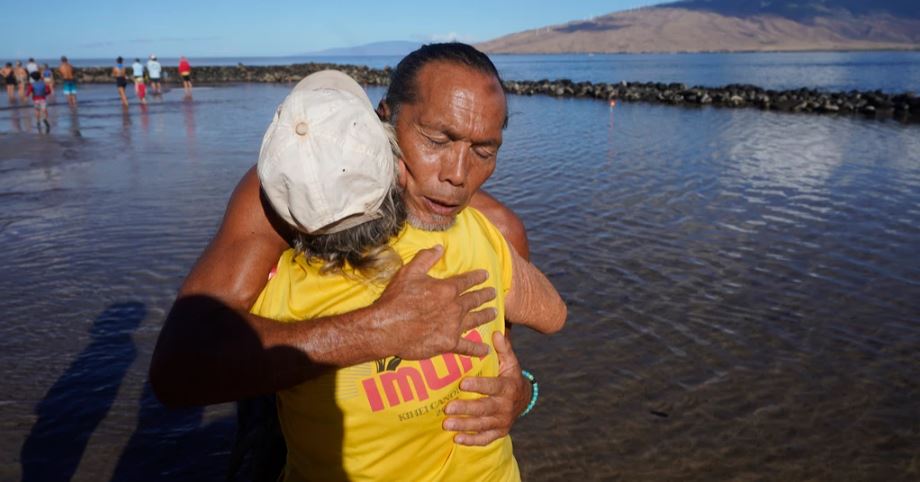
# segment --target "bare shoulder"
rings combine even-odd
[[[193,268],[180,291],[180,296],[197,294],[212,296],[235,308],[248,310],[266,283],[268,274],[283,252],[289,246],[283,222],[279,221],[262,195],[259,180],[254,166],[244,175],[231,196],[221,226]]]
[[[277,217],[262,193],[261,185],[254,165],[244,175],[232,193],[218,236],[226,235],[236,237],[255,237],[270,241],[280,246],[287,246],[286,238],[289,234],[283,221]]]
[[[470,201],[470,205],[484,214],[499,230],[508,242],[512,245],[519,255],[526,259],[529,258],[529,245],[526,230],[524,225],[520,218],[509,208],[487,193],[483,190],[479,190]]]

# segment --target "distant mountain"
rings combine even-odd
[[[876,14],[888,14],[896,17],[920,19],[920,4],[915,0],[813,0],[809,1],[771,0],[752,1],[726,0],[685,0],[668,4],[660,5],[655,8],[665,8],[670,7],[709,12],[738,17],[748,17],[762,15],[773,15],[799,21],[810,21],[817,17],[830,16],[862,16]]]
[[[604,15],[592,19],[545,27],[507,35],[478,45],[483,50],[493,53],[657,52],[749,51],[853,50],[899,49],[920,49],[920,0],[693,0],[686,0]]]
[[[421,42],[405,41],[381,41],[357,46],[349,47],[327,49],[321,51],[311,52],[305,55],[334,56],[357,56],[380,55],[395,55],[404,56],[422,46]]]

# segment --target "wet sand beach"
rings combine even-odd
[[[920,180],[920,127],[892,122],[710,108],[684,109],[636,103],[616,106],[587,99],[510,96],[510,120],[495,174],[485,188],[512,207],[527,225],[534,262],[547,273],[569,305],[568,327],[551,338],[516,328],[512,338],[522,365],[539,377],[541,387],[538,407],[513,427],[514,450],[526,480],[917,480],[920,476]],[[152,399],[145,377],[157,334],[181,281],[217,227],[234,184],[256,160],[263,132],[291,84],[237,84],[195,89],[191,101],[174,89],[142,109],[131,95],[127,111],[118,106],[114,85],[81,85],[79,109],[71,112],[60,95],[50,107],[52,133],[38,134],[29,107],[12,109],[0,98],[0,293],[0,433],[0,480],[223,480],[235,424],[232,405],[168,412]],[[372,86],[370,96],[376,103],[384,89]]]

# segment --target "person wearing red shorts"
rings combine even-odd
[[[146,97],[146,90],[147,92],[146,86],[142,77],[141,80],[135,80],[135,88],[137,96],[141,104],[147,104]]]

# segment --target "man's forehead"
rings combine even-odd
[[[475,130],[483,134],[496,130],[499,142],[506,117],[506,106],[505,95],[500,85],[495,77],[465,66],[445,63],[431,63],[419,73],[417,86],[419,95],[413,108],[417,111],[419,122],[425,127],[443,130],[448,130],[458,124],[475,126]]]
[[[445,93],[450,96],[464,96],[468,97],[475,96],[497,96],[500,103],[504,108],[504,92],[496,77],[468,66],[455,63],[436,61],[428,64],[421,68],[416,77],[416,85],[419,95],[424,98],[417,100],[424,101]]]

